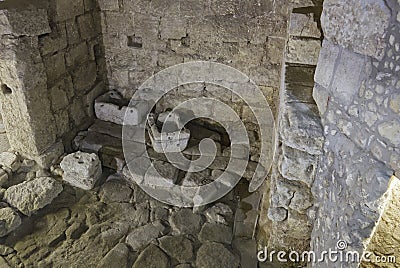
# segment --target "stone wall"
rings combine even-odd
[[[95,1],[86,1],[80,0],[71,2],[58,0],[45,2],[41,0],[39,4],[1,10],[0,17],[1,50],[0,55],[0,76],[2,109],[8,136],[12,149],[30,158],[35,158],[42,166],[48,166],[49,162],[63,153],[65,144],[67,151],[70,147],[70,141],[77,131],[88,124],[93,116],[93,100],[104,91],[103,83],[104,61],[102,54],[100,20]]]
[[[325,36],[315,76],[314,96],[321,115],[326,139],[313,190],[319,208],[312,236],[312,248],[318,252],[336,248],[337,240],[345,240],[348,244],[348,250],[362,251],[367,244],[377,222],[381,215],[391,175],[399,169],[400,124],[399,117],[399,57],[399,5],[398,1],[365,1],[353,0],[349,1],[334,0],[325,2],[322,17],[322,26]],[[351,264],[344,263],[334,267],[351,267]],[[331,264],[320,264],[316,267],[331,267]]]
[[[99,2],[102,12],[102,25],[106,55],[108,77],[110,89],[114,89],[122,93],[126,97],[132,96],[136,89],[148,78],[156,72],[179,63],[198,60],[208,60],[223,63],[236,68],[246,74],[260,86],[265,96],[274,110],[278,94],[281,63],[286,36],[287,20],[287,6],[284,1],[189,1],[185,0],[177,1],[165,1],[101,0]],[[236,100],[230,96],[229,100],[232,104]]]
[[[322,152],[322,145],[324,140],[323,132],[317,107],[313,99],[312,94],[314,83],[313,78],[321,45],[321,30],[319,26],[319,19],[321,6],[310,6],[294,9],[290,16],[289,35],[286,47],[284,71],[284,81],[282,85],[280,95],[277,151],[275,157],[275,165],[272,173],[270,195],[265,202],[269,202],[268,217],[272,222],[270,227],[265,221],[260,223],[263,236],[269,236],[268,247],[272,250],[282,249],[286,250],[291,249],[300,251],[309,249],[314,210],[313,208],[314,198],[310,191],[314,181],[319,156]]]

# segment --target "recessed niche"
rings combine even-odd
[[[7,95],[12,93],[12,89],[5,84],[2,84],[1,86],[1,90],[4,95]]]
[[[142,48],[143,46],[142,38],[141,37],[133,36],[128,36],[128,47],[138,48]]]

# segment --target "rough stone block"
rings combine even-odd
[[[148,105],[147,101],[140,101],[132,102],[128,108],[127,104],[117,92],[111,91],[96,99],[95,104],[95,111],[97,118],[102,120],[112,122],[121,125],[136,125],[140,124],[143,120],[148,111]]]
[[[324,34],[325,38],[337,44],[350,49],[358,53],[374,57],[378,59],[382,58],[384,54],[386,46],[385,33],[392,15],[384,0],[373,1],[353,0],[349,1],[343,0],[325,2],[321,19]]]
[[[119,10],[119,5],[118,0],[99,0],[98,2],[101,10],[103,11],[104,10],[111,11],[115,11]],[[129,0],[128,2],[130,2]]]
[[[17,36],[23,36],[21,35],[32,36],[36,36],[44,34],[50,33],[51,31],[48,20],[47,11],[43,9],[33,9],[29,10],[15,10],[5,11],[4,14],[7,20],[1,19],[0,25],[7,21],[9,26],[6,25],[0,28],[0,30],[5,31],[0,33],[3,34],[11,33]]]
[[[0,226],[3,226],[0,230],[0,237],[3,237],[13,231],[21,225],[21,219],[19,215],[12,208],[8,207],[3,207],[5,208],[0,208]]]
[[[150,223],[144,226],[138,228],[132,231],[126,238],[126,243],[131,246],[134,251],[138,250],[149,244],[152,241],[158,238],[164,234],[165,234],[166,230],[167,230],[165,226],[159,221],[155,221],[157,222]]]
[[[88,59],[89,54],[88,51],[88,47],[86,42],[83,42],[72,48],[70,48],[66,54],[66,62],[67,66],[76,66],[84,62]]]
[[[14,172],[21,166],[21,162],[20,161],[19,156],[14,153],[10,152],[3,152],[1,153],[0,154],[0,165],[1,167],[5,167],[13,171]]]
[[[80,42],[81,40],[79,33],[79,30],[77,25],[75,19],[71,19],[73,20],[68,20],[65,22],[65,26],[67,37],[68,44],[71,45]]]
[[[341,55],[340,60],[337,65],[333,81],[330,89],[334,94],[336,98],[340,99],[340,103],[341,102],[346,105],[350,104],[352,100],[358,93],[361,86],[361,80],[366,76],[365,71],[368,64],[368,60],[364,56],[360,55],[348,50],[343,50]]]
[[[69,1],[61,0],[56,0],[55,3],[55,10],[56,14],[55,15],[55,19],[58,21],[64,21],[68,19],[72,19],[79,15],[83,14],[84,12],[84,4],[83,0],[73,0]]]
[[[318,27],[316,20],[315,22],[314,14],[311,13],[307,14],[297,13],[293,13],[290,15],[290,19],[289,34],[293,36],[301,37],[305,37],[320,38],[321,36],[321,32]]]
[[[283,177],[290,180],[300,181],[311,187],[313,183],[315,176],[317,165],[317,161],[316,157],[301,151],[285,146],[283,146],[283,158],[280,169]]]
[[[181,17],[164,17],[161,19],[160,30],[161,38],[164,39],[180,39],[186,36],[187,31],[186,30],[186,25],[187,23],[185,19]]]
[[[91,61],[90,61],[85,64],[81,65],[79,68],[75,69],[72,75],[73,81],[75,88],[78,92],[77,93],[79,94],[83,92],[87,92],[90,88],[91,89],[95,82],[97,77],[97,67],[95,62]]]
[[[97,181],[100,177],[102,173],[101,164],[99,159],[97,155],[93,153],[91,154],[78,151],[78,152],[70,154],[64,157],[60,165],[64,172],[63,175],[63,180],[64,180],[74,186],[81,188],[85,190],[91,190],[94,186]]]
[[[77,18],[77,22],[81,38],[86,40],[94,37],[98,34],[92,14],[93,13],[84,13],[86,14],[80,16]]]
[[[326,88],[328,88],[334,75],[336,59],[338,58],[340,50],[339,47],[327,40],[324,40],[322,46],[320,53],[316,70],[315,75],[315,82],[316,82]]]
[[[39,47],[42,55],[46,55],[58,51],[65,49],[67,46],[67,36],[65,26],[63,23],[60,23],[53,27],[53,31],[50,33],[45,35],[39,36]]]
[[[323,87],[317,84],[314,86],[313,93],[313,97],[316,103],[319,110],[320,115],[326,114],[325,113],[328,107],[329,101],[329,92]]]
[[[284,107],[283,114],[282,124],[280,132],[282,137],[282,142],[293,148],[307,152],[311,154],[321,154],[324,140],[324,136],[320,118],[319,117],[315,110],[316,108],[314,105],[301,103],[291,103],[291,106]]]
[[[288,43],[288,51],[286,57],[286,61],[291,63],[295,63],[311,65],[317,65],[319,55],[321,46],[321,41],[313,39],[296,39],[290,36]]]
[[[33,180],[24,182],[10,187],[6,190],[4,198],[10,205],[16,208],[25,215],[29,216],[33,213],[51,203],[53,199],[59,195],[63,189],[62,184],[49,177],[42,177]]]
[[[65,62],[64,53],[60,52],[56,54],[46,58],[43,60],[45,65],[48,83],[48,84],[52,84],[56,82],[62,75],[66,73],[66,69]]]

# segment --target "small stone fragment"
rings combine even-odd
[[[218,203],[204,212],[205,217],[206,215],[207,222],[213,223],[217,223],[226,224],[232,219],[233,215],[233,213],[231,209],[228,205],[222,203]]]
[[[18,155],[15,154],[11,152],[4,152],[0,153],[0,166],[5,167],[12,170],[14,173],[21,165],[21,163],[19,159]]]

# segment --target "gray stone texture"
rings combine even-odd
[[[53,199],[61,193],[63,189],[61,183],[49,177],[41,177],[33,180],[24,182],[10,187],[5,191],[4,199],[12,206],[18,209],[22,213],[28,216],[40,209],[51,203]]]
[[[350,49],[355,52],[380,59],[382,59],[386,47],[385,32],[389,25],[390,15],[390,10],[387,6],[385,1],[371,1],[353,0],[349,1],[343,0],[333,0],[329,1],[325,1],[321,20],[325,38],[339,45]]]

